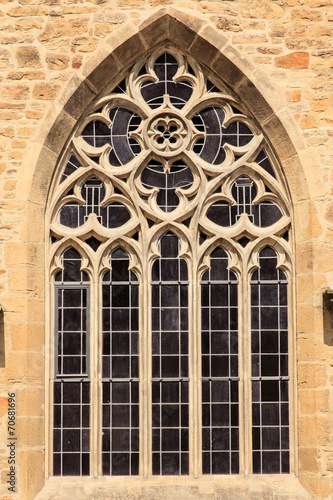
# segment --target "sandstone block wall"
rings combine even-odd
[[[333,286],[333,0],[178,0],[0,0],[0,304],[4,312],[0,317],[0,459],[1,480],[0,500],[35,498],[45,483],[45,360],[49,350],[45,342],[45,238],[44,217],[53,165],[82,110],[125,63],[134,62],[136,51],[148,50],[162,35],[156,28],[149,31],[150,19],[161,19],[167,14],[179,23],[179,30],[173,27],[172,40],[184,49],[219,64],[217,54],[210,54],[200,40],[206,39],[233,64],[233,70],[225,76],[250,106],[256,106],[258,118],[282,163],[293,201],[295,250],[295,376],[297,380],[297,401],[295,408],[298,436],[299,483],[316,499],[330,499],[333,495],[333,315],[323,305],[323,292]],[[8,492],[7,476],[8,468],[7,428],[8,393],[16,393],[17,415],[17,460],[18,466],[17,493]],[[140,485],[137,492],[125,491],[114,498],[234,498],[217,486],[206,494],[158,489],[143,493]],[[283,498],[283,485],[268,490],[261,486],[246,489],[240,480],[239,498]],[[286,136],[276,134],[275,123],[283,124]],[[143,33],[134,43],[123,43],[138,33]],[[91,489],[79,494],[81,499],[92,497]],[[262,96],[271,109],[259,105]],[[54,491],[46,498],[58,498],[59,492]],[[193,33],[199,33],[203,38],[193,39]],[[112,498],[104,492],[101,498]]]

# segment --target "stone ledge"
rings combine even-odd
[[[150,479],[136,478],[104,478],[100,480],[93,480],[89,478],[50,478],[44,487],[35,498],[35,500],[62,500],[75,498],[77,500],[91,499],[100,500],[215,500],[309,500],[313,498],[303,487],[294,475],[271,475],[246,477],[233,475],[231,476],[205,476],[200,478],[158,477]]]

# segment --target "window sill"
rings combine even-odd
[[[60,500],[66,498],[103,500],[101,499],[134,500],[138,499],[171,500],[214,500],[219,497],[225,500],[239,498],[244,498],[256,500],[260,498],[267,498],[273,500],[284,500],[289,497],[295,500],[311,500],[311,495],[306,491],[293,474],[283,475],[253,475],[247,478],[239,475],[225,476],[202,476],[196,479],[192,477],[158,476],[145,479],[141,477],[104,477],[96,479],[89,477],[52,477],[47,480],[44,487],[36,497],[36,500]]]

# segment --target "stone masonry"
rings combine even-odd
[[[333,315],[323,305],[323,291],[333,288],[333,0],[20,0],[0,0],[0,305],[4,312],[0,320],[0,500],[47,498],[175,499],[195,499],[216,500],[249,498],[264,499],[329,499],[333,496]],[[254,112],[282,165],[293,203],[295,260],[295,346],[294,359],[297,394],[294,413],[297,431],[298,479],[293,484],[290,478],[226,478],[225,482],[201,480],[138,481],[130,486],[118,479],[113,494],[102,484],[91,484],[86,480],[56,485],[45,479],[45,437],[48,426],[45,416],[48,401],[44,361],[50,352],[44,326],[48,314],[45,302],[45,215],[48,189],[57,160],[74,125],[90,102],[119,71],[134,62],[137,53],[142,54],[163,39],[169,39],[213,68],[225,61],[225,80]],[[7,426],[8,393],[15,393],[17,401],[17,493],[8,492],[7,476],[8,472]]]

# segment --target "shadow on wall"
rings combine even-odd
[[[333,290],[328,290],[323,295],[323,324],[324,340],[325,344],[329,346],[333,346]]]
[[[0,308],[0,368],[5,367],[5,347],[4,328],[4,312],[2,308]]]

